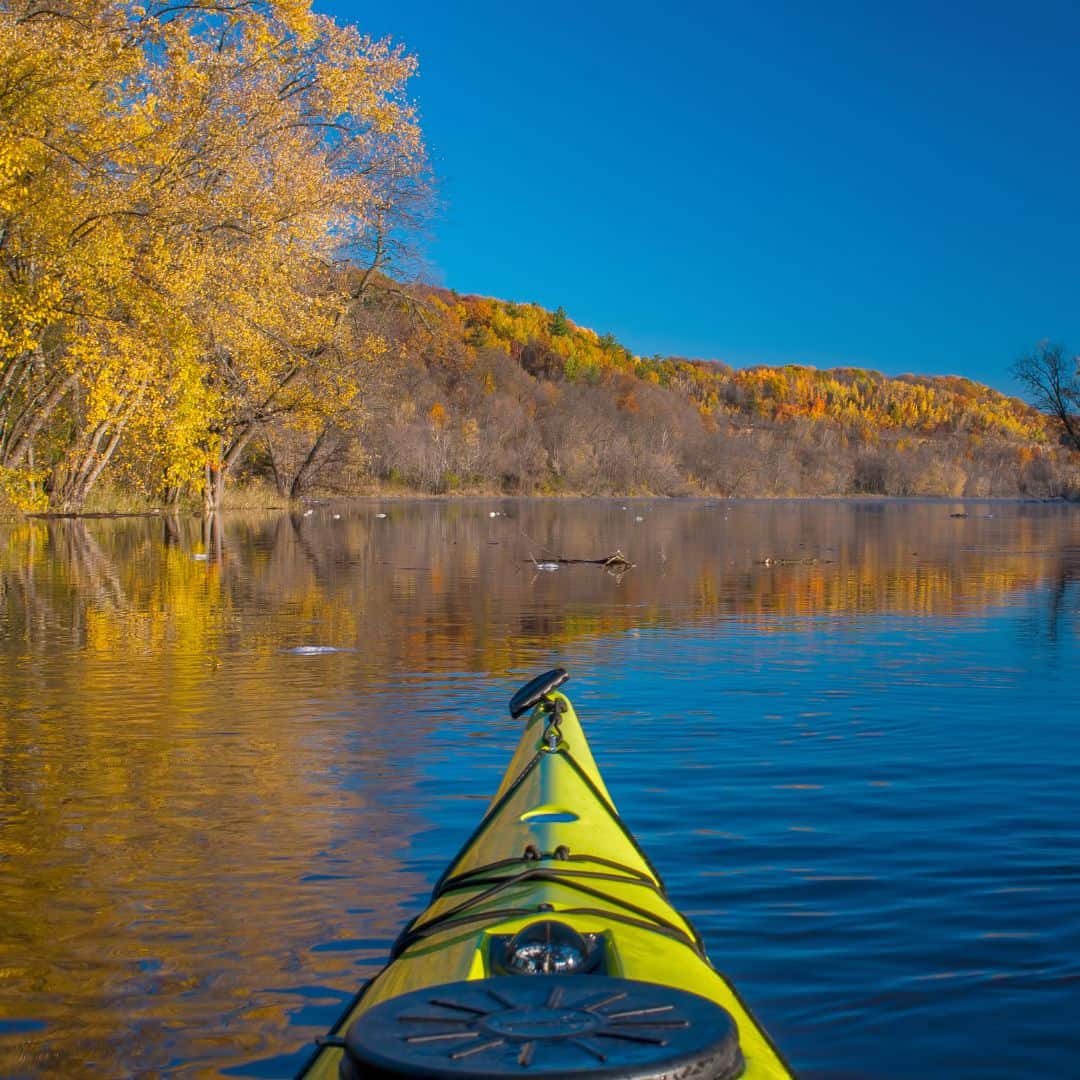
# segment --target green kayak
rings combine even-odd
[[[615,810],[569,699],[558,690],[568,675],[557,668],[523,686],[509,703],[513,717],[529,714],[520,743],[482,820],[436,884],[428,908],[403,928],[386,966],[363,988],[299,1074],[306,1078],[354,1080],[413,1077],[435,1080],[501,1080],[508,1076],[602,1080],[790,1080],[793,1074],[731,984],[712,967],[696,929],[670,904],[660,877]]]

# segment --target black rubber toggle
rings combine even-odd
[[[556,668],[542,674],[524,685],[514,694],[509,703],[510,714],[516,719],[535,705],[547,695],[567,681],[570,675],[562,668]]]
[[[340,1073],[342,1080],[388,1080],[409,1077],[431,1080],[504,1080],[508,1077],[533,1077],[549,1080],[653,1080],[658,1077],[692,1076],[697,1080],[736,1080],[744,1069],[735,1019],[716,1002],[680,989],[604,975],[554,974],[524,978],[513,975],[447,984],[408,993],[373,1006],[350,1027]]]

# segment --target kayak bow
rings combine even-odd
[[[668,1080],[689,1075],[701,1080],[792,1080],[792,1073],[732,986],[712,967],[696,929],[670,904],[660,877],[615,810],[570,701],[557,689],[569,676],[557,668],[524,685],[509,703],[513,717],[532,710],[517,750],[483,819],[436,884],[428,908],[403,929],[383,970],[363,988],[299,1075],[316,1080],[421,1077],[431,1080],[501,1080],[509,1075],[614,1080]]]

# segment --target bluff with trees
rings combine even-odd
[[[47,0],[0,0],[0,500],[23,510],[76,511],[129,492],[145,503],[221,505],[228,482],[271,482],[281,497],[372,491],[776,495],[1061,495],[1077,488],[1074,361],[1045,350],[1019,371],[1045,412],[961,378],[885,377],[857,369],[749,368],[670,357],[637,357],[613,338],[578,326],[566,312],[401,283],[401,254],[429,209],[430,179],[417,112],[407,94],[415,58],[311,11],[310,0]]]
[[[388,344],[383,363],[372,369],[359,407],[315,430],[298,428],[287,419],[266,426],[248,465],[248,476],[273,475],[282,494],[390,490],[621,494],[820,495],[849,494],[1054,497],[1076,490],[1078,465],[1058,418],[962,377],[886,377],[874,371],[799,367],[734,369],[718,362],[635,356],[612,337],[575,325],[563,311],[380,280],[356,307],[353,316]]]

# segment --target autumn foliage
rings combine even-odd
[[[577,325],[563,311],[416,286],[392,299],[392,307],[413,312],[412,321],[402,325],[406,344],[390,398],[368,400],[373,412],[356,435],[364,451],[354,470],[334,473],[341,490],[355,490],[374,480],[408,489],[540,492],[790,495],[814,494],[973,495],[1061,494],[1074,484],[1076,473],[1052,419],[1021,401],[965,379],[953,377],[886,377],[873,371],[800,367],[733,369],[721,363],[634,355],[613,338]],[[367,307],[386,303],[373,293]]]
[[[214,503],[223,476],[270,417],[319,411],[325,394],[347,399],[356,392],[338,355],[379,354],[381,342],[352,339],[346,312],[365,282],[345,282],[336,268],[345,257],[373,268],[384,263],[393,231],[421,199],[426,169],[419,125],[404,90],[416,64],[406,53],[311,12],[308,0],[243,0],[135,5],[117,0],[4,0],[0,10],[0,483],[23,506],[77,507],[122,448],[128,448],[126,467],[167,499],[195,485]]]
[[[427,205],[428,175],[418,118],[406,92],[416,61],[399,48],[312,12],[310,0],[147,0],[0,0],[0,495],[23,509],[78,510],[101,480],[165,505],[201,495],[208,510],[221,504],[226,477],[269,478],[286,498],[321,489],[350,493],[368,489],[757,494],[1058,494],[1077,483],[1054,420],[1020,402],[961,378],[884,377],[873,371],[795,367],[734,370],[720,363],[634,355],[614,338],[576,325],[566,312],[401,283],[399,256]]]

